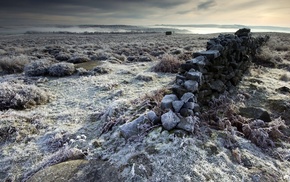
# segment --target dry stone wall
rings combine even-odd
[[[148,121],[151,123],[157,124],[161,122],[163,128],[167,130],[178,129],[192,133],[199,122],[199,115],[202,107],[208,103],[213,97],[217,97],[226,91],[237,85],[242,78],[245,71],[249,68],[250,64],[256,53],[258,48],[270,38],[267,36],[253,38],[249,29],[243,28],[245,29],[240,29],[234,34],[220,34],[218,37],[210,39],[207,43],[206,50],[204,51],[193,53],[193,58],[180,66],[180,71],[177,75],[175,84],[172,88],[173,94],[165,95],[161,102],[161,109],[165,112],[159,117],[152,111],[148,112],[147,115],[143,115],[131,122],[125,124],[120,127],[121,135],[126,138],[133,136],[139,135],[143,128],[148,128]]]
[[[269,36],[253,38],[250,29],[244,28],[245,29],[240,29],[234,34],[220,34],[218,37],[210,39],[207,43],[206,50],[204,51],[193,53],[193,59],[181,65],[180,71],[176,78],[176,82],[172,89],[174,94],[164,96],[161,104],[162,110],[171,110],[161,116],[161,122],[165,129],[169,129],[178,128],[187,131],[193,131],[195,123],[199,122],[198,115],[201,107],[207,104],[213,97],[217,97],[221,94],[230,89],[238,84],[246,70],[248,69],[259,47],[269,39]],[[177,123],[175,119],[178,116],[179,118]],[[169,124],[172,127],[168,127]]]

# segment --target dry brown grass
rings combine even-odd
[[[16,73],[18,73],[23,72],[24,68],[24,66],[30,62],[27,56],[25,55],[19,55],[21,56],[2,57],[0,60],[0,68],[5,72],[9,74]]]
[[[174,55],[165,54],[162,58],[160,62],[151,69],[156,72],[171,73],[178,73],[179,68],[181,64],[181,60],[180,62],[177,57],[173,56]]]

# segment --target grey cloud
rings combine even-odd
[[[51,15],[56,16],[66,16],[78,18],[85,17],[89,18],[93,17],[100,18],[107,16],[106,18],[144,18],[151,14],[158,14],[166,12],[161,10],[167,10],[184,4],[190,2],[190,0],[162,0],[164,1],[156,0],[144,0],[142,1],[130,0],[67,0],[11,0],[7,1],[0,1],[0,11],[2,15],[0,18],[0,22],[5,22],[5,19],[10,20],[18,14],[26,14],[24,13],[35,15],[35,18],[42,15],[47,16]],[[19,20],[25,18],[20,16]]]
[[[201,2],[203,3],[198,4],[197,9],[200,10],[206,10],[216,5],[216,4],[215,0],[208,0],[205,2]]]

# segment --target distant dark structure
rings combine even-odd
[[[173,33],[173,31],[166,31],[165,34],[168,35],[172,35]]]

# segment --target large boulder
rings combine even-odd
[[[117,169],[113,165],[106,161],[98,160],[89,160],[91,161],[83,160],[72,160],[66,162],[60,163],[43,169],[39,171],[27,180],[27,182],[37,182],[42,181],[51,182],[74,181],[103,181],[118,182],[123,180],[120,174]]]

